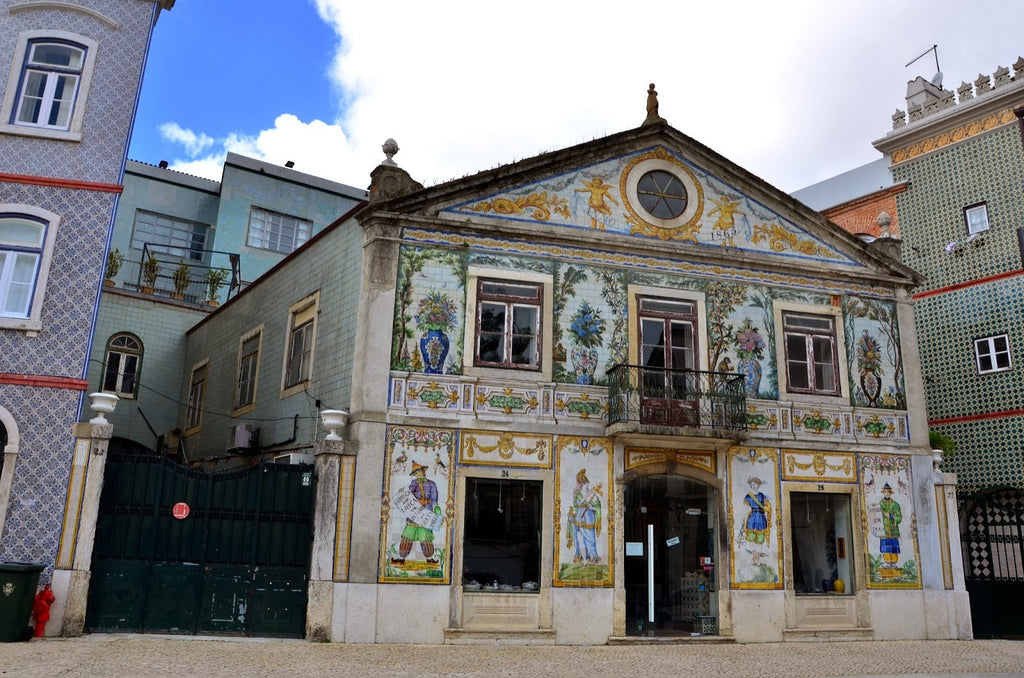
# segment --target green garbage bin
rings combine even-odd
[[[25,639],[26,631],[30,624],[30,618],[40,574],[44,568],[43,564],[36,563],[2,562],[0,566],[0,642],[13,642]]]

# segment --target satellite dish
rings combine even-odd
[[[933,77],[930,82],[934,86],[939,89],[942,89],[943,73],[939,70]]]

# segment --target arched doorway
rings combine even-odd
[[[715,488],[693,478],[676,475],[648,475],[631,480],[624,489],[624,530],[625,552],[624,572],[626,596],[626,635],[662,636],[717,633],[717,584],[715,552],[715,527],[717,523],[717,500]]]

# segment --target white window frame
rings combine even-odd
[[[467,349],[463,351],[463,373],[468,376],[486,376],[512,380],[547,381],[551,379],[553,364],[553,280],[550,275],[526,271],[497,269],[470,266],[467,273],[467,297],[463,331],[464,345]],[[541,284],[541,303],[539,339],[539,369],[532,369],[486,365],[475,365],[476,349],[477,316],[479,283],[481,279],[502,281],[512,283]]]
[[[136,335],[125,332],[120,332],[111,336],[107,343],[106,352],[101,379],[101,391],[115,394],[121,399],[136,399],[138,388],[144,350],[143,343]],[[125,368],[126,359],[135,357],[135,367],[132,376],[132,386],[130,390],[124,390]],[[107,382],[110,366],[111,357],[115,355],[119,357],[114,387],[109,389]],[[125,345],[114,345],[119,341],[133,341],[137,347],[132,347]]]
[[[19,34],[14,53],[16,57],[12,65],[3,102],[0,106],[0,133],[5,133],[80,142],[82,138],[82,126],[95,63],[98,44],[95,40],[70,32],[45,29],[24,31]],[[17,122],[17,116],[22,102],[24,81],[27,73],[33,67],[28,63],[29,51],[32,44],[54,42],[67,43],[85,51],[77,85],[77,91],[72,102],[72,112],[66,129]]]
[[[966,228],[969,236],[989,230],[990,226],[986,203],[983,202],[965,207],[963,211]]]
[[[976,368],[979,375],[989,374],[1008,371],[1012,369],[1012,353],[1009,335],[1004,333],[987,337],[978,338],[973,341]],[[988,360],[991,366],[987,368],[983,367],[982,363],[984,359]],[[1005,348],[998,348],[996,344],[1000,340],[1005,344]]]
[[[8,247],[0,244],[3,252],[18,251],[38,252],[38,257],[27,315],[0,314],[0,329],[24,330],[31,336],[35,336],[42,328],[42,310],[57,232],[59,227],[60,217],[53,213],[34,206],[8,203],[0,203],[0,217],[19,219],[42,224],[45,229],[39,248]],[[6,283],[0,283],[0,303],[6,298]],[[6,275],[0,271],[0,276]],[[0,261],[1,268],[4,261]]]
[[[246,244],[250,248],[262,249],[283,254],[289,254],[299,248],[312,237],[313,221],[253,206],[251,206]],[[284,231],[288,228],[292,229],[290,246],[283,243],[284,237]]]
[[[137,209],[135,216],[130,247],[141,251],[146,245],[150,251],[163,253],[195,261],[203,261],[207,240],[209,236],[209,225],[158,213],[147,210]],[[202,242],[199,248],[192,246],[198,229],[202,231]],[[140,232],[140,217],[142,217],[143,228]],[[146,233],[145,229],[152,226],[152,232]]]
[[[773,311],[776,331],[774,339],[778,361],[778,376],[780,397],[788,397],[796,399],[811,399],[816,402],[824,402],[836,404],[849,404],[849,377],[847,361],[847,349],[845,341],[845,331],[841,307],[837,306],[799,304],[776,301]],[[829,316],[833,319],[834,337],[834,358],[837,364],[837,394],[814,393],[804,390],[792,391],[789,385],[788,364],[783,313],[811,316]]]
[[[185,435],[191,435],[201,429],[209,376],[209,359],[205,359],[193,367],[190,374],[187,403],[185,417]]]
[[[238,355],[234,392],[232,416],[238,416],[251,411],[255,408],[261,355],[262,351],[263,324],[239,338]],[[246,345],[255,340],[255,350],[246,351]],[[243,394],[243,380],[246,385]],[[243,395],[249,399],[243,402]]]
[[[287,326],[283,344],[285,348],[283,357],[281,381],[281,399],[306,390],[311,383],[312,379],[319,310],[319,292],[315,292],[289,307]],[[294,366],[293,353],[297,350],[293,343],[298,337],[302,338],[303,344],[299,353],[301,360],[298,367]]]
[[[12,494],[13,480],[18,459],[20,435],[17,422],[9,411],[0,406],[0,423],[7,432],[7,444],[0,448],[0,453],[3,459],[3,463],[0,467],[0,534],[3,534],[7,511]]]

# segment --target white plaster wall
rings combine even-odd
[[[916,640],[928,638],[924,592],[920,590],[903,591],[899,590],[873,590],[868,593],[874,637],[878,640]]]
[[[734,636],[737,642],[744,643],[779,642],[783,641],[783,630],[785,626],[785,596],[783,591],[761,591],[733,590],[731,596],[732,615]]]
[[[553,591],[553,627],[556,631],[556,644],[565,645],[604,645],[613,632],[614,602],[614,589],[572,589],[560,588]]]
[[[377,608],[376,643],[444,644],[444,629],[448,626],[450,591],[449,586],[431,585],[382,584],[378,587]]]

